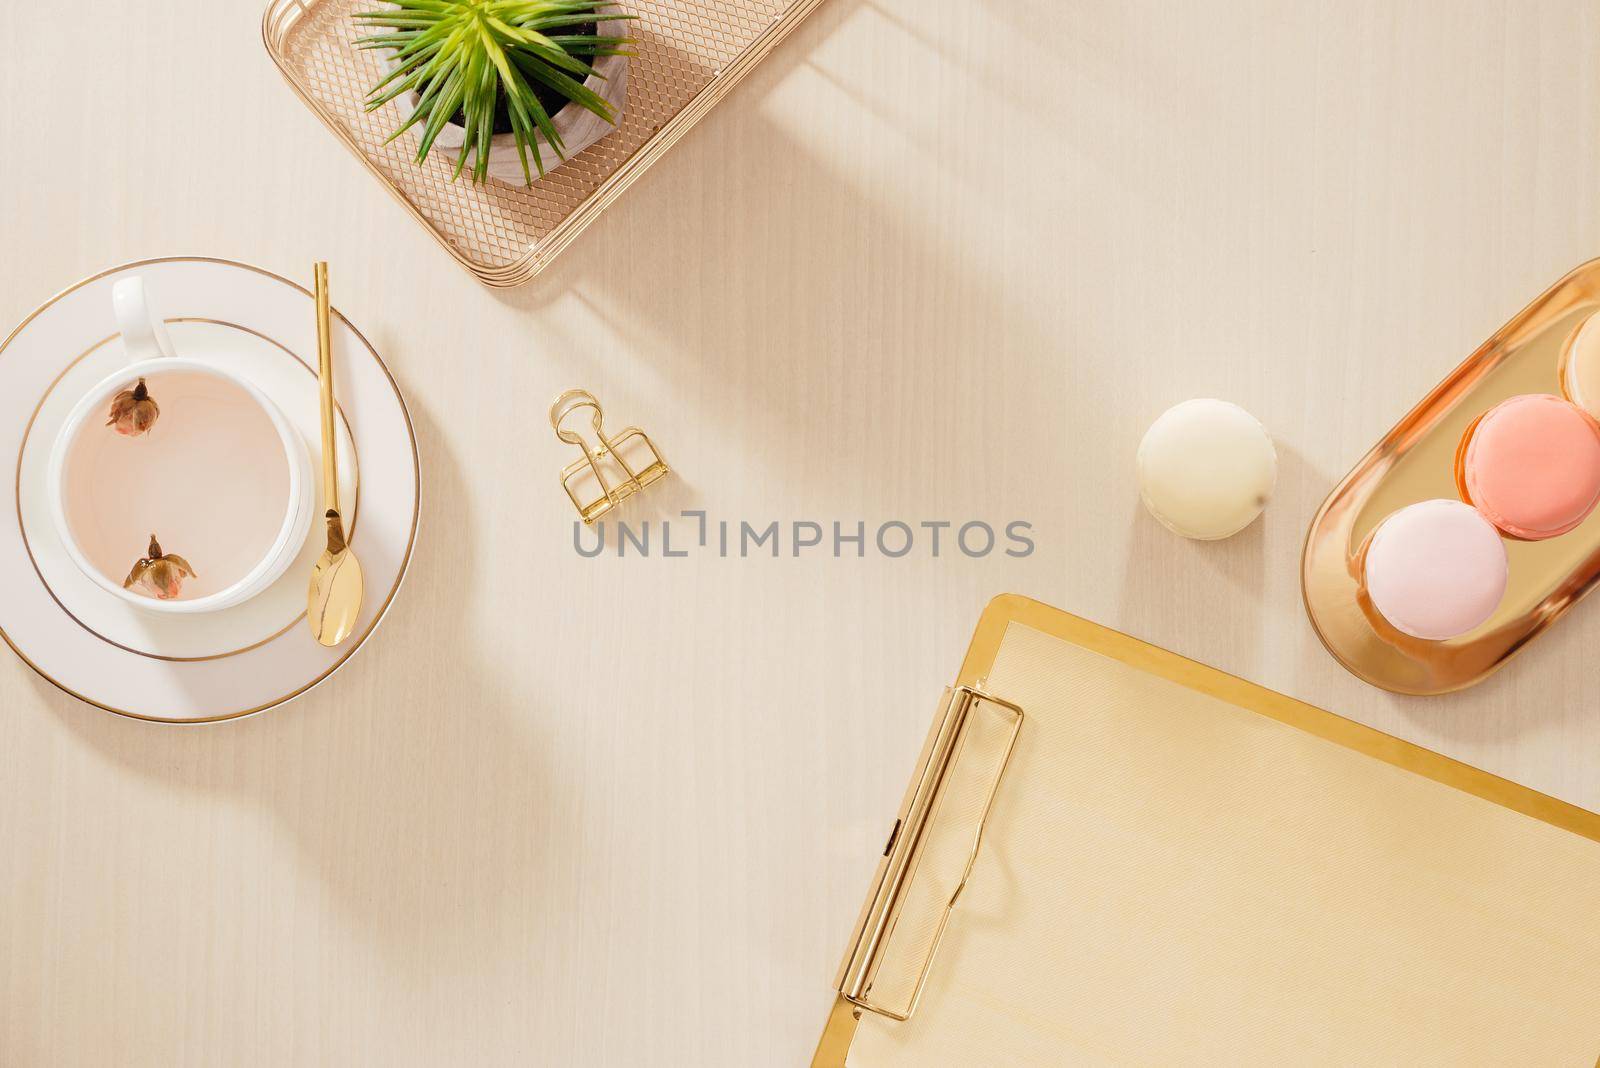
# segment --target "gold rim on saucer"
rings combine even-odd
[[[212,723],[246,717],[278,706],[311,690],[343,666],[365,643],[384,618],[407,573],[414,550],[420,516],[421,496],[421,470],[414,423],[393,373],[366,337],[335,308],[332,315],[360,341],[393,391],[411,448],[411,473],[414,495],[408,533],[392,585],[384,594],[367,626],[342,647],[337,657],[310,680],[281,695],[248,708],[216,715],[188,717],[163,716],[132,711],[89,697],[52,676],[31,659],[5,629],[0,626],[0,637],[31,670],[61,691],[85,703],[118,715],[151,722],[182,724]],[[206,264],[248,271],[286,286],[310,300],[313,294],[298,283],[261,267],[215,257],[177,256],[145,259],[118,265],[71,283],[27,315],[0,343],[0,360],[12,343],[29,325],[67,296],[106,277],[134,269],[165,264]],[[180,664],[221,659],[268,645],[294,628],[296,619],[276,634],[241,650],[199,658],[167,658],[132,649],[97,634],[64,607],[39,572],[30,548],[28,554],[35,574],[48,596],[81,628],[120,651],[139,656]],[[29,420],[28,430],[50,391],[71,366],[118,335],[113,334],[95,344],[68,364],[51,382]],[[244,330],[273,343],[303,365],[308,366],[286,346],[247,327],[217,320],[175,319],[170,321],[205,321]],[[18,474],[27,437],[18,444]],[[28,546],[26,532],[21,530],[20,495],[18,521],[24,546]],[[346,431],[353,430],[345,418]]]

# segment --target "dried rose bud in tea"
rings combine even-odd
[[[188,562],[180,555],[163,553],[156,536],[152,533],[146,556],[139,559],[133,567],[123,585],[126,590],[141,587],[158,599],[169,600],[178,598],[183,581],[187,577],[196,577],[196,573]]]
[[[145,434],[152,428],[159,416],[159,407],[149,393],[144,379],[140,378],[134,387],[118,392],[112,401],[107,425],[114,427],[117,433],[129,437]]]

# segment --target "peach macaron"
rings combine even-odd
[[[1566,398],[1595,418],[1600,418],[1600,312],[1586,318],[1572,333],[1564,344],[1560,361],[1561,386]]]
[[[1498,529],[1515,538],[1532,541],[1556,537],[1577,527],[1600,503],[1600,424],[1573,403],[1550,394],[1525,394],[1505,400],[1479,417],[1467,430],[1456,456],[1456,479],[1460,495]]]

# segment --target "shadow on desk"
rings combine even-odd
[[[528,967],[526,947],[507,932],[533,929],[577,908],[578,890],[565,859],[575,853],[584,830],[558,800],[561,789],[534,728],[549,709],[530,709],[511,665],[494,660],[495,638],[475,631],[468,599],[494,577],[482,574],[470,547],[472,526],[491,511],[465,499],[468,484],[425,397],[411,405],[425,472],[422,528],[407,581],[378,634],[334,678],[295,702],[245,719],[202,727],[160,726],[113,716],[64,696],[39,679],[39,696],[77,737],[114,763],[216,807],[196,817],[216,835],[238,831],[237,809],[254,810],[280,827],[342,921],[339,931],[356,933],[393,969],[417,977],[503,967]]]

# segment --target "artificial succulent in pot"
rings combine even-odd
[[[475,183],[491,177],[528,184],[616,127],[625,98],[629,39],[619,33],[629,16],[598,0],[388,0],[388,9],[354,14],[361,25],[383,30],[357,39],[358,48],[388,50],[392,69],[366,96],[368,112],[405,97],[412,111],[388,140],[419,126],[418,163],[424,161],[435,147],[456,149],[455,177],[467,172]]]

